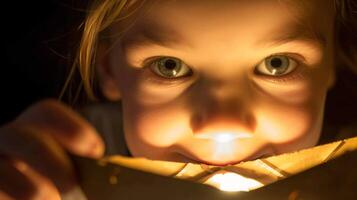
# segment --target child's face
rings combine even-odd
[[[101,76],[104,92],[111,97],[117,86],[122,99],[125,136],[132,155],[162,160],[199,162],[222,165],[300,149],[315,145],[320,135],[326,92],[333,83],[333,22],[332,1],[314,0],[285,1],[281,0],[259,0],[241,1],[229,0],[215,1],[187,0],[173,1],[163,0],[148,7],[147,12],[142,14],[114,47],[110,55],[110,73],[103,72]]]

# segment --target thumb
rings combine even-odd
[[[22,114],[18,117],[14,123],[25,124],[40,130],[42,132],[50,135],[66,150],[76,155],[93,158],[98,158],[102,156],[104,152],[104,143],[94,128],[84,119],[77,113],[67,106],[55,100],[45,100],[35,104],[29,108]]]

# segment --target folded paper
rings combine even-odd
[[[152,160],[141,158],[132,158],[120,156],[112,156],[103,158],[98,162],[103,164],[107,163],[111,163],[155,174],[181,179],[183,179],[210,185],[221,190],[230,191],[248,191],[256,189],[274,182],[288,177],[329,161],[348,152],[357,150],[357,137],[339,141],[298,151],[256,160],[244,162],[234,165],[220,166],[216,166],[201,164],[172,162]]]

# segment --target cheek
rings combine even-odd
[[[256,131],[258,135],[276,147],[278,152],[285,152],[299,149],[314,146],[317,142],[319,137],[322,124],[325,97],[325,93],[316,92],[315,94],[311,93],[307,94],[301,99],[305,99],[296,103],[287,102],[277,99],[273,102],[269,100],[265,102],[261,102],[259,108],[256,112],[256,118],[258,126]]]
[[[192,134],[188,126],[189,120],[188,115],[185,111],[179,104],[173,105],[164,105],[148,106],[135,103],[135,101],[123,103],[124,113],[124,126],[126,139],[130,149],[134,155],[148,155],[148,151],[151,151],[150,154],[160,154],[165,152],[163,151],[182,139]],[[156,157],[155,155],[150,157]]]
[[[323,117],[324,104],[328,86],[327,85],[327,79],[328,75],[325,69],[326,68],[318,67],[317,68],[308,72],[303,75],[305,78],[295,84],[288,84],[279,86],[272,84],[257,82],[261,91],[255,98],[258,99],[255,114],[258,126],[257,129],[257,133],[273,144],[279,145],[293,149],[303,148],[312,146],[316,144],[320,135]]]
[[[270,106],[269,108],[261,108],[261,112],[262,113],[258,114],[257,120],[258,126],[257,133],[262,135],[265,139],[273,143],[278,143],[291,142],[305,136],[310,133],[315,127],[318,123],[320,117],[321,109],[298,108],[294,107],[284,107],[282,106],[278,108],[274,106]]]
[[[117,77],[117,81],[119,86],[123,101],[133,101],[140,106],[147,107],[158,107],[175,101],[181,97],[181,96],[189,86],[192,81],[187,82],[178,84],[172,84],[165,82],[160,82],[155,76],[151,70],[147,69],[135,68],[125,65],[118,70]]]
[[[181,95],[187,87],[187,84],[178,86],[164,87],[156,82],[151,80],[149,72],[142,69],[134,68],[129,66],[123,61],[118,68],[116,74],[120,89],[122,100],[125,138],[131,153],[135,156],[148,156],[152,158],[159,158],[168,153],[167,148],[174,144],[182,138],[191,134],[189,127],[189,120]]]

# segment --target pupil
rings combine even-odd
[[[176,67],[176,62],[174,60],[170,59],[168,60],[166,60],[164,64],[166,69],[171,70],[175,69]]]
[[[272,67],[276,68],[280,68],[282,65],[282,60],[278,58],[273,58],[270,63]]]

